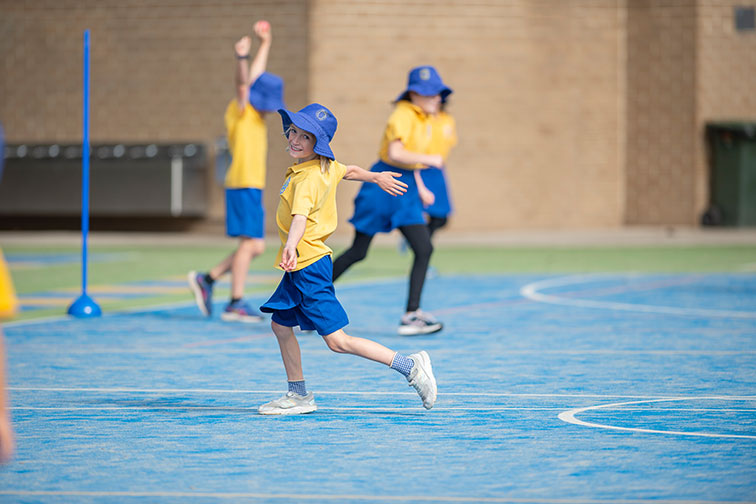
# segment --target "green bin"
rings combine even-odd
[[[756,226],[756,122],[714,122],[706,124],[706,133],[710,154],[710,205],[702,218],[703,225],[744,226]]]

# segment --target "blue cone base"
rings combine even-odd
[[[94,300],[84,293],[69,306],[67,313],[72,316],[80,318],[98,317],[102,315],[101,309]]]

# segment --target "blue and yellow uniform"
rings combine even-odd
[[[262,199],[262,192],[265,186],[267,147],[267,126],[261,114],[247,102],[242,110],[236,100],[232,100],[226,109],[225,116],[229,148],[232,161],[225,178],[226,196],[226,214],[227,234],[233,237],[240,236],[264,238],[264,209]]]
[[[349,321],[346,313],[336,297],[332,281],[332,251],[324,242],[335,231],[337,224],[336,188],[346,173],[346,166],[333,160],[328,170],[322,172],[320,159],[316,159],[288,167],[281,192],[276,217],[281,244],[275,264],[281,263],[283,247],[287,240],[292,220],[295,215],[303,215],[307,217],[305,232],[297,247],[297,266],[293,271],[285,273],[277,289],[268,301],[261,307],[261,311],[273,314],[272,321],[288,327],[300,326],[301,330],[316,330],[321,335],[325,336],[345,327]]]
[[[420,153],[428,153],[432,144],[433,118],[417,106],[406,100],[399,100],[389,118],[382,137],[378,160],[371,168],[372,172],[393,171],[401,174],[400,180],[408,185],[407,193],[398,199],[386,193],[374,184],[364,183],[356,197],[354,214],[350,221],[357,231],[369,235],[373,235],[379,232],[389,232],[398,227],[425,223],[422,204],[420,200],[413,171],[425,168],[422,164],[407,165],[391,162],[388,157],[388,147],[391,142],[399,139],[407,150]]]
[[[458,143],[456,125],[453,117],[448,113],[441,111],[431,119],[432,126],[431,141],[426,153],[439,154],[444,158],[444,167],[430,167],[421,171],[420,174],[426,187],[434,194],[435,199],[433,204],[425,208],[425,212],[432,217],[446,217],[452,213],[452,206],[446,178],[445,167],[450,151]]]

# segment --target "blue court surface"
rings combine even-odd
[[[425,348],[431,356],[440,389],[436,406],[428,412],[400,374],[381,365],[352,356],[331,353],[317,334],[300,334],[307,387],[314,392],[319,408],[314,414],[292,417],[258,416],[257,406],[281,395],[286,389],[285,373],[268,323],[242,325],[203,318],[192,303],[149,310],[107,314],[96,320],[61,319],[12,324],[5,327],[9,361],[9,382],[18,449],[14,461],[0,469],[0,502],[108,503],[115,502],[302,502],[325,503],[364,502],[641,503],[756,502],[756,274],[663,274],[439,276],[427,282],[422,305],[446,323],[441,334],[407,338],[395,334],[405,297],[407,280],[398,277],[370,283],[338,283],[337,292],[351,318],[348,333],[373,339],[405,354]]]

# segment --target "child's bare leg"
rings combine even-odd
[[[292,382],[304,380],[301,359],[301,354],[299,345],[293,330],[291,327],[283,326],[275,322],[271,322],[272,329],[277,338],[288,381]]]
[[[363,338],[350,336],[342,330],[339,330],[323,337],[329,348],[333,351],[339,353],[347,353],[355,355],[390,366],[396,352],[374,341]]]
[[[209,271],[208,273],[213,280],[216,280],[225,274],[230,271],[231,267],[236,251],[234,251],[225,258]]]
[[[231,295],[232,299],[239,299],[243,297],[244,293],[244,288],[246,279],[252,259],[260,254],[264,251],[264,240],[256,238],[250,238],[242,237],[237,249],[229,258],[228,268],[231,272]]]
[[[411,386],[416,389],[421,398],[426,409],[432,408],[435,402],[437,393],[436,381],[433,374],[429,356],[423,351],[411,355],[407,357],[396,352],[374,341],[362,338],[349,336],[342,329],[323,337],[329,348],[335,352],[352,354],[384,364],[399,372],[407,378]]]

